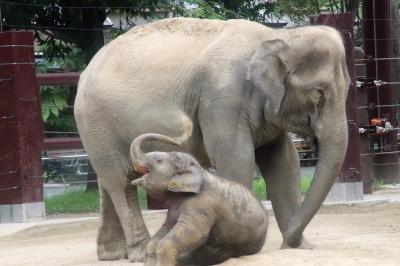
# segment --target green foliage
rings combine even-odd
[[[42,86],[40,90],[41,94],[42,108],[42,118],[44,123],[44,127],[45,131],[77,132],[77,130],[73,113],[73,110],[68,103],[72,97],[73,99],[74,97],[72,90],[61,86]],[[49,135],[49,137],[55,137],[55,135]],[[64,136],[62,135],[58,134],[57,137]],[[68,137],[68,133],[63,135]]]
[[[177,9],[177,13],[178,13],[185,17],[214,19],[225,19],[224,13],[225,9],[224,11],[216,2],[208,2],[204,0],[186,0],[183,6],[178,6]],[[197,8],[193,8],[189,9],[186,8],[186,5],[197,6]]]
[[[70,52],[71,44],[82,50],[84,62],[88,63],[93,56],[104,44],[103,31],[103,23],[109,13],[119,14],[125,18],[140,16],[144,18],[163,18],[167,16],[182,16],[213,19],[225,19],[240,18],[265,23],[268,14],[287,15],[296,21],[300,21],[307,16],[315,14],[319,11],[320,2],[326,5],[336,4],[340,1],[297,0],[260,1],[250,0],[83,0],[79,1],[63,0],[22,0],[18,1],[6,1],[1,3],[4,30],[11,30],[32,29],[35,33],[35,37],[40,45],[47,45],[46,55],[50,58],[57,57],[62,57]],[[351,6],[354,0],[342,0],[346,7]],[[120,29],[118,32],[113,32],[114,36],[119,35],[124,30]]]
[[[281,15],[286,15],[296,22],[301,22],[307,17],[312,15],[316,15],[319,11],[319,6],[318,1],[312,0],[301,0],[303,1],[295,0],[281,0],[276,2],[275,11],[276,12]]]
[[[65,89],[59,86],[41,86],[42,112],[42,118],[44,122],[48,122],[50,117],[49,125],[53,124],[55,120],[59,117],[61,111],[62,111],[68,106],[67,99],[68,95]]]
[[[372,184],[373,190],[378,190],[383,188],[384,182],[383,180],[377,179],[373,179],[373,183]]]
[[[45,124],[44,125],[45,130],[50,131],[63,131],[67,132],[76,131],[76,127],[71,106],[75,97],[75,90],[68,89],[63,86],[44,86],[40,87],[42,106],[42,118]],[[65,54],[56,54],[52,45],[45,43],[39,48],[39,53],[43,53],[44,58],[42,62],[37,64],[36,69],[39,73],[66,71],[82,71],[86,66],[83,52],[78,48],[73,45],[58,41],[65,49]]]
[[[157,8],[161,8],[165,9],[172,6],[169,1],[163,0],[83,0],[79,1],[63,0],[21,0],[19,1],[8,1],[1,4],[4,30],[10,30],[33,29],[36,37],[40,44],[48,44],[51,48],[49,51],[55,56],[66,53],[69,49],[56,40],[61,40],[67,43],[74,44],[84,52],[85,56],[85,61],[89,62],[92,57],[103,45],[103,23],[109,12],[121,12],[121,14],[134,15],[139,15],[145,18],[157,16]]]
[[[46,213],[49,214],[74,213],[78,213],[99,212],[99,194],[98,190],[90,190],[88,191],[76,191],[70,192],[50,198],[46,198],[45,201]],[[138,194],[140,207],[143,209],[147,209],[147,203],[146,192],[142,188],[138,188]]]
[[[278,17],[281,17],[285,15],[289,17],[297,23],[301,22],[310,15],[315,15],[319,13],[320,5],[320,1],[316,0],[289,0],[267,1],[241,0],[219,0],[214,1],[206,0],[186,0],[177,7],[177,13],[183,16],[192,17],[214,19],[226,19],[241,18],[262,23],[266,23],[266,18],[271,14]],[[322,1],[323,5],[327,1]],[[189,6],[192,7],[191,9],[186,8]],[[193,6],[197,6],[197,8],[193,8]]]
[[[325,7],[327,8],[332,12],[351,12],[356,13],[358,8],[360,7],[360,0],[320,0],[320,5]]]
[[[242,5],[237,9],[237,13],[241,16],[239,17],[242,18],[261,23],[266,23],[266,18],[267,16],[272,14],[277,15],[276,8],[276,2],[262,1],[256,1],[251,0],[247,1],[244,1]]]
[[[67,72],[72,71],[80,72],[86,67],[85,58],[83,51],[79,48],[72,44],[61,41],[56,41],[53,39],[39,46],[38,52],[43,53],[44,61],[36,65],[37,72],[42,73],[58,71],[62,70]],[[61,50],[58,48],[62,47]]]
[[[213,1],[207,0],[184,0],[176,9],[178,14],[187,17],[214,19],[233,19],[238,18],[247,19],[263,23],[265,20],[266,15],[274,11],[275,4],[270,2],[263,1],[243,0],[230,1],[226,0]]]

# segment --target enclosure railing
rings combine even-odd
[[[39,87],[49,85],[77,85],[80,77],[80,73],[76,72],[67,72],[63,73],[38,73],[36,76],[37,83]],[[82,144],[80,140],[79,136],[77,137],[50,138],[44,138],[43,145],[43,149],[69,149],[82,148]]]
[[[60,184],[72,185],[73,184],[85,184],[97,182],[97,178],[95,177],[95,173],[90,166],[87,155],[86,154],[70,155],[60,154],[53,156],[55,154],[41,158],[46,165],[48,165],[52,162],[58,164],[60,169],[58,173],[61,180]],[[67,150],[83,150],[83,146],[78,132],[43,131],[47,134],[58,134],[63,133],[74,134],[77,136],[71,137],[45,137],[43,140],[43,149],[46,153],[55,152],[61,150],[65,152]],[[65,86],[66,89],[76,87],[79,81],[80,73],[76,72],[63,72],[61,73],[38,73],[36,76],[37,83],[39,87],[44,86],[51,86],[56,85]],[[91,179],[81,180],[68,180],[64,179],[64,167],[69,166],[74,166],[69,163],[64,162],[77,162],[79,168],[80,160],[87,160],[87,167],[86,171],[78,173],[81,175],[91,175]],[[54,106],[57,107],[64,107],[62,106]],[[73,105],[68,107],[73,108]]]

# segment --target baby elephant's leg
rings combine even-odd
[[[208,210],[198,210],[194,209],[192,214],[181,215],[176,224],[168,234],[161,240],[157,246],[156,251],[157,266],[175,266],[177,263],[177,258],[180,254],[191,252],[194,250],[206,241],[208,237],[213,224],[214,224],[214,217],[210,214]]]

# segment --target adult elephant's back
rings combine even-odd
[[[199,56],[218,36],[219,32],[223,31],[224,22],[207,20],[202,21],[194,20],[169,19],[143,26],[136,27],[112,41],[100,50],[95,56],[87,67],[83,74],[79,86],[78,105],[81,97],[97,98],[105,101],[112,106],[117,101],[127,101],[139,98],[142,102],[159,99],[160,95],[176,88],[183,81],[179,79],[183,72],[188,71]]]

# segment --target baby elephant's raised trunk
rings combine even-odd
[[[187,116],[182,114],[181,117],[183,125],[183,133],[181,137],[175,138],[171,138],[164,135],[159,134],[155,133],[149,133],[141,135],[134,139],[131,145],[130,150],[130,154],[134,167],[136,171],[141,172],[141,166],[145,164],[144,155],[146,154],[142,151],[141,146],[144,141],[161,141],[181,147],[184,142],[188,140],[192,133],[192,122]]]

